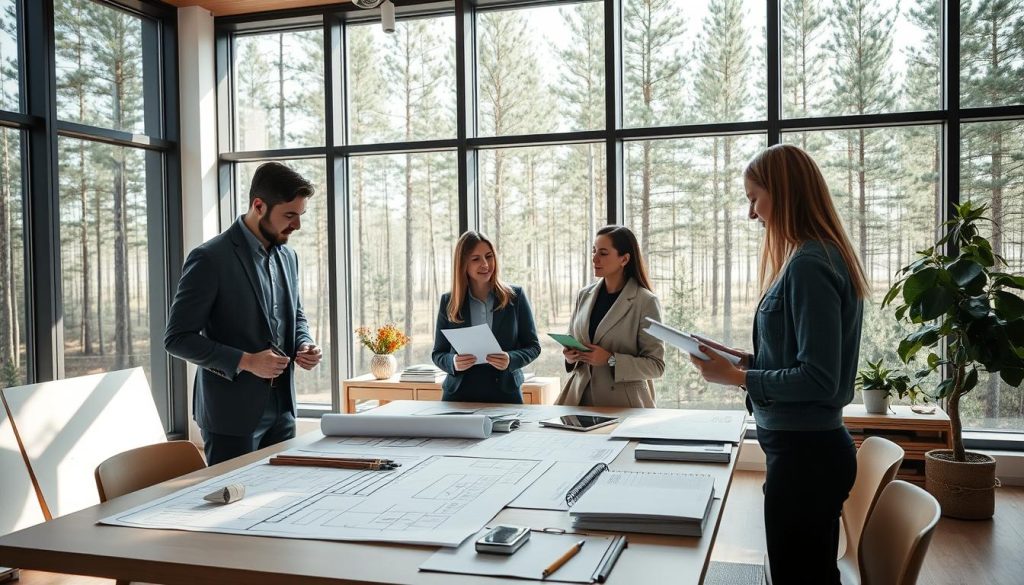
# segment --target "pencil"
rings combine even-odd
[[[549,565],[542,573],[542,579],[546,578],[555,572],[578,553],[585,543],[585,540],[580,540],[561,556]]]
[[[390,459],[370,457],[371,458],[349,457],[326,456],[314,455],[286,454],[282,454],[275,457],[290,459],[298,459],[314,461],[340,461],[364,463],[381,463],[392,464],[396,466],[402,465]]]
[[[286,457],[274,457],[269,460],[269,465],[290,466],[304,466],[362,470],[392,470],[396,468],[395,464],[379,462],[363,462],[343,461],[300,459],[294,459]]]

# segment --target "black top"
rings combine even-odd
[[[599,289],[590,317],[589,328],[589,337],[593,343],[598,326],[621,293],[621,290],[614,293],[609,293],[604,283]]]

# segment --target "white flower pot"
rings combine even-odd
[[[375,354],[371,357],[370,364],[370,370],[376,379],[388,379],[395,375],[397,368],[397,361],[393,354]]]
[[[870,414],[887,414],[889,406],[889,395],[887,390],[862,390],[863,400],[866,412]]]

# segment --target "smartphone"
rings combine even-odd
[[[492,528],[476,541],[475,546],[477,552],[510,555],[520,548],[530,537],[530,528],[508,525],[499,525]]]

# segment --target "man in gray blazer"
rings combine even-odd
[[[193,402],[194,417],[202,431],[207,461],[212,465],[294,437],[295,433],[296,401],[293,375],[295,363],[308,370],[320,363],[321,351],[311,338],[299,295],[297,254],[285,245],[291,233],[299,229],[308,198],[313,195],[313,185],[285,164],[274,162],[261,165],[252,176],[248,211],[224,232],[193,250],[186,260],[171,309],[163,343],[170,354],[198,365]]]

